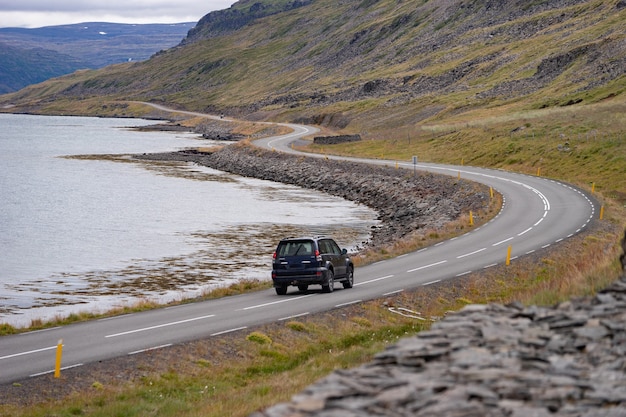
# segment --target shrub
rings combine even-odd
[[[253,332],[245,338],[249,341],[254,342],[260,344],[270,344],[272,343],[272,339],[267,335],[263,333],[259,332]]]

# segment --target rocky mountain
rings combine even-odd
[[[157,54],[147,61],[112,67],[100,71],[61,78],[50,85],[30,88],[15,95],[0,97],[0,104],[19,106],[28,102],[27,110],[44,111],[50,101],[103,100],[148,100],[172,103],[188,109],[218,112],[257,119],[268,118],[314,122],[325,120],[335,128],[361,130],[385,112],[388,123],[411,124],[500,105],[540,108],[592,103],[624,93],[626,67],[625,0],[490,1],[456,0],[408,1],[404,0],[310,1],[260,0],[255,2],[239,1],[226,11],[213,12],[204,17],[180,45]],[[95,104],[88,106],[91,112],[107,112]]]
[[[97,22],[45,27],[32,29],[20,28],[0,28],[0,93],[16,91],[28,85],[73,72],[78,69],[97,68],[122,62],[146,60],[156,52],[177,45],[186,35],[189,30],[194,27],[195,23],[159,24],[149,24],[135,25]]]

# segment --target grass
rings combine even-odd
[[[431,162],[472,165],[504,169],[534,175],[538,174],[569,182],[589,191],[595,183],[595,189],[605,197],[622,205],[626,204],[626,190],[623,185],[626,174],[626,102],[624,98],[576,108],[554,108],[538,110],[510,111],[506,108],[492,109],[487,114],[480,110],[471,114],[447,119],[445,123],[426,123],[416,126],[396,128],[384,125],[364,136],[363,141],[330,146],[309,145],[310,150],[323,153],[404,161],[410,161],[415,154],[421,162]]]

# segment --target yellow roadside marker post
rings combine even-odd
[[[56,353],[56,359],[54,376],[55,378],[59,378],[60,376],[61,364],[62,359],[63,341],[61,338],[58,342]]]

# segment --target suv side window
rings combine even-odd
[[[341,250],[335,241],[330,240],[328,243],[331,248],[331,252],[336,255],[340,255],[341,254]]]
[[[320,240],[319,244],[320,248],[320,252],[326,254],[330,254],[339,255],[341,252],[338,246],[331,240],[330,240],[324,239],[326,240]]]
[[[328,245],[327,245],[325,240],[321,240],[319,241],[318,242],[319,250],[321,254],[328,254],[329,252]]]

